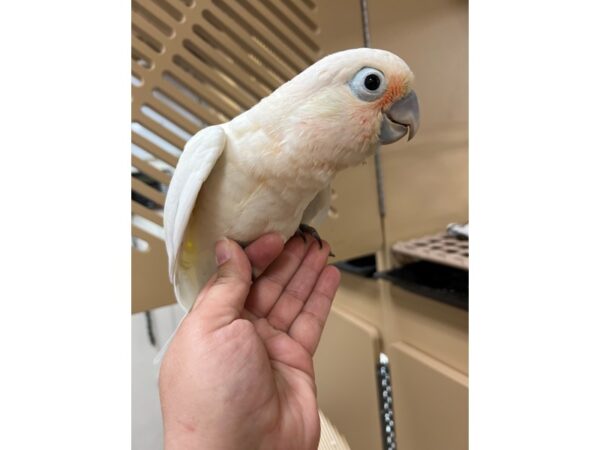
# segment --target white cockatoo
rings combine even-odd
[[[330,185],[336,173],[345,168],[359,164],[374,153],[378,145],[394,142],[406,135],[411,139],[417,131],[419,124],[418,100],[412,88],[413,75],[407,64],[399,57],[387,51],[367,48],[359,48],[335,53],[323,58],[284,84],[252,108],[226,123],[202,129],[188,141],[180,158],[168,190],[164,212],[164,226],[170,279],[173,284],[178,302],[186,311],[190,309],[204,284],[216,269],[214,246],[218,238],[227,237],[245,245],[267,232],[278,232],[287,241],[298,229],[309,230],[327,216],[330,200]]]

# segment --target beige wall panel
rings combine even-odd
[[[383,322],[382,316],[380,288],[377,281],[342,272],[341,281],[340,286],[336,294],[334,302],[335,305],[350,311],[358,317],[368,322],[369,324],[381,329]]]
[[[405,344],[398,341],[390,347],[389,353],[397,442],[397,448],[404,450],[466,450],[468,446],[468,381],[467,377]]]
[[[386,350],[389,344],[398,341],[403,341],[463,373],[468,375],[468,312],[412,293],[381,280],[383,299],[383,313],[384,325],[383,330],[384,342]]]
[[[466,147],[435,146],[416,144],[406,151],[384,150],[382,156],[387,215],[386,220],[387,241],[390,245],[398,241],[436,233],[445,229],[448,224],[453,222],[458,223],[468,221],[468,204],[467,167],[468,161]]]
[[[459,128],[463,131],[467,131],[468,111],[468,1],[462,0],[369,0],[369,12],[372,46],[392,51],[402,57],[409,65],[415,74],[415,83],[421,107],[421,131],[425,137],[433,131]]]
[[[415,75],[415,88],[419,98],[421,113],[421,127],[415,139],[409,143],[401,141],[382,148],[382,161],[387,212],[386,237],[388,245],[398,240],[415,237],[442,229],[450,222],[467,221],[468,211],[467,197],[468,183],[468,3],[463,0],[408,0],[400,2],[392,0],[369,0],[372,45],[398,54],[410,65]]]
[[[384,245],[379,215],[374,160],[370,157],[367,164],[359,167],[348,169],[338,174],[332,186],[336,194],[331,204],[330,216],[318,229],[321,236],[329,242],[336,257],[331,259],[331,262],[348,259],[375,252]]]
[[[167,259],[163,240],[145,234],[144,238],[148,243],[154,253],[138,251],[132,251],[132,291],[137,294],[132,296],[132,314],[150,309],[156,308],[176,301],[168,278]],[[160,255],[159,259],[155,255]]]
[[[334,306],[328,320],[317,352],[314,359],[319,407],[348,441],[352,450],[381,450],[381,433],[377,392],[376,366],[379,355],[379,335],[376,328],[340,307]]]

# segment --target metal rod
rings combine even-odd
[[[383,184],[383,176],[381,164],[380,146],[378,146],[375,152],[374,159],[375,165],[379,212],[380,218],[384,218],[386,214]],[[367,0],[360,0],[360,5],[362,22],[363,40],[364,47],[371,47],[371,40],[369,27],[368,8]]]
[[[370,47],[371,45],[369,26],[368,15],[368,9],[367,0],[360,0],[361,13],[362,23],[363,39],[364,47]]]
[[[156,347],[156,338],[154,332],[154,328],[153,321],[151,313],[151,311],[145,311],[146,324],[147,330],[147,334],[150,342],[153,347]]]

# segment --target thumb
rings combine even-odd
[[[216,329],[226,325],[240,317],[245,302],[248,295],[251,283],[251,265],[243,249],[234,241],[225,238],[218,241],[215,247],[215,256],[218,267],[211,284],[198,300],[192,312],[202,316],[205,323],[209,328]]]
[[[235,241],[225,238],[223,238],[216,243],[215,250],[215,257],[218,268],[217,273],[216,284],[235,284],[241,282],[248,286],[251,281],[251,265],[245,252]]]

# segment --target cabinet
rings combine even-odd
[[[375,369],[380,351],[380,334],[376,327],[340,306],[333,306],[323,334],[321,344],[315,356],[315,369],[319,407],[344,436],[352,450],[382,450],[381,431],[379,419],[379,411],[376,373]]]
[[[380,449],[382,445],[376,373],[375,369],[380,351],[386,352],[389,358],[397,448],[404,450],[466,450],[468,446],[468,312],[406,290],[386,280],[379,280],[343,273],[341,283],[315,359],[319,406],[345,436],[353,450]]]
[[[413,293],[394,285],[387,281],[382,281],[382,305],[384,321],[383,327],[385,339],[387,343],[404,342],[425,353],[464,374],[468,374],[468,312]]]
[[[397,342],[389,346],[388,355],[390,360],[396,429],[397,448],[404,450],[464,450],[468,448],[468,383],[467,376],[405,343]]]

